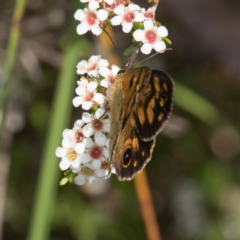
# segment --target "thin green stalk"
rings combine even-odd
[[[8,146],[7,145],[3,138],[4,124],[6,116],[7,106],[9,95],[9,91],[12,80],[12,74],[16,56],[19,40],[20,31],[19,27],[24,11],[26,3],[26,0],[19,0],[16,1],[12,18],[12,22],[10,30],[9,40],[7,48],[6,58],[5,63],[3,76],[1,76],[0,81],[0,158],[1,172],[0,181],[2,185],[0,189],[0,239],[2,239],[3,226],[4,218],[4,205],[5,201],[7,179],[9,170],[10,163],[10,159],[9,154],[6,154]]]
[[[55,198],[58,182],[58,177],[60,172],[59,167],[59,160],[55,156],[55,148],[60,145],[62,131],[66,127],[69,120],[72,106],[71,101],[74,90],[74,85],[76,80],[75,73],[76,65],[80,50],[84,48],[84,46],[80,46],[79,42],[80,38],[76,33],[75,20],[74,22],[69,41],[66,48],[64,60],[57,84],[56,91],[53,102],[52,113],[47,137],[43,153],[42,164],[40,172],[33,212],[32,217],[30,220],[30,226],[27,239],[30,240],[44,240],[48,239],[51,223],[51,211]],[[79,1],[75,1],[79,6]]]
[[[179,83],[175,82],[175,92],[174,96],[175,100],[175,104],[182,108],[200,120],[209,125],[215,126],[215,125],[226,122],[230,122],[215,106],[199,95],[190,89],[183,85]]]
[[[0,111],[2,111],[2,119],[0,119],[1,125],[0,123],[1,150],[3,150],[3,143],[2,134],[4,127],[4,123],[7,109],[7,105],[9,96],[9,91],[12,81],[12,74],[15,61],[19,42],[20,32],[20,24],[25,8],[26,4],[26,0],[18,0],[16,2],[13,14],[8,45],[4,69],[4,73],[0,83],[0,100],[1,98],[0,105]]]

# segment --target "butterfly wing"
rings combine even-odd
[[[140,172],[151,158],[152,152],[155,142],[155,140],[145,141],[141,140],[135,125],[134,119],[132,116],[127,122],[124,128],[120,134],[116,145],[113,152],[113,165],[119,180],[123,181],[124,180],[130,180],[139,172]]]
[[[123,129],[126,123],[131,116],[133,112],[141,98],[145,90],[149,83],[150,76],[152,71],[149,67],[140,67],[138,68],[131,69],[124,73],[119,76],[121,83],[122,87],[121,85],[123,96],[123,112],[122,125],[122,129]],[[118,82],[118,75],[116,79]]]
[[[142,140],[147,141],[151,140],[158,134],[169,117],[172,109],[174,85],[172,79],[165,73],[161,71],[157,70],[153,70],[150,78],[149,83],[135,109],[133,113],[134,119],[140,136]]]
[[[135,108],[147,86],[149,84],[149,80],[151,75],[151,69],[148,67],[142,67],[140,68],[131,69],[124,73],[118,75],[115,79],[114,84],[110,86],[109,93],[110,117],[111,121],[111,126],[109,136],[110,141],[109,142],[109,146],[110,160],[112,161],[112,165],[114,166],[113,161],[114,156],[113,151],[116,145],[119,145],[119,138],[123,139],[124,135],[122,132],[127,122],[132,115]]]

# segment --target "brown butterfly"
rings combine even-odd
[[[110,108],[110,117],[111,123],[109,148],[110,154],[111,169],[115,169],[116,174],[120,180],[131,180],[137,173],[141,171],[150,160],[155,143],[155,138],[171,114],[172,108],[174,85],[172,79],[164,72],[156,70],[151,70],[148,66],[130,69],[126,68],[123,73],[119,73],[109,90],[110,96],[109,100]]]

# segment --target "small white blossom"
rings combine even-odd
[[[120,69],[120,68],[114,65],[113,64],[111,70],[108,68],[101,69],[100,72],[99,70],[100,75],[104,77],[105,78],[101,80],[100,85],[106,88],[107,88],[112,84],[113,84],[114,81]]]
[[[104,103],[105,97],[102,93],[97,93],[97,89],[98,83],[94,81],[92,81],[88,83],[87,86],[82,85],[77,87],[76,90],[76,94],[79,96],[76,96],[73,100],[73,104],[76,108],[77,107],[81,105],[84,110],[89,110],[92,106],[94,102],[96,105],[100,105]]]
[[[96,111],[95,115],[92,117],[89,113],[85,112],[82,114],[82,118],[85,123],[87,123],[83,128],[83,132],[86,137],[90,137],[91,136],[96,132],[109,132],[110,130],[110,120],[108,119],[99,119],[102,115],[99,113],[100,111]],[[105,113],[101,111],[102,114]]]
[[[93,34],[98,35],[102,33],[102,28],[100,27],[100,23],[101,21],[105,21],[108,17],[108,11],[104,9],[97,10],[95,9],[99,7],[93,2],[91,6],[90,4],[91,9],[89,9],[85,8],[84,10],[80,9],[78,9],[74,15],[75,19],[80,21],[81,22],[77,27],[77,33],[80,35],[82,35],[89,31],[91,31]]]
[[[121,24],[123,28],[123,32],[128,33],[132,30],[133,24],[133,22],[141,22],[144,20],[144,16],[143,15],[140,11],[140,7],[139,6],[134,4],[130,4],[126,7],[122,4],[120,4],[113,10],[116,15],[111,20],[111,22],[113,26]]]
[[[154,9],[150,7],[150,8],[147,9],[149,10],[145,10],[145,8],[141,8],[141,11],[144,17],[144,20],[149,19],[154,19],[155,14],[155,10]]]
[[[88,3],[86,2],[90,3],[88,4],[88,8],[91,10],[95,10],[101,6],[98,4],[102,2],[102,0],[80,0],[80,2],[84,3]]]
[[[134,39],[143,43],[142,47],[141,48],[142,53],[147,54],[149,54],[152,50],[153,49],[158,52],[162,51],[166,49],[166,45],[164,41],[162,41],[162,37],[166,37],[168,35],[168,31],[167,30],[164,26],[156,27],[152,20],[147,20],[143,23],[144,25],[144,30],[139,29],[134,32],[133,35]]]
[[[84,60],[80,61],[77,65],[77,74],[81,75],[86,74],[87,74],[90,76],[97,77],[99,72],[102,68],[104,69],[108,67],[109,65],[108,61],[104,59],[103,58],[102,60],[100,55],[96,55],[91,57],[90,58],[88,61]]]
[[[62,158],[62,159],[59,165],[61,170],[65,170],[69,168],[71,166],[75,168],[77,168],[80,166],[81,160],[81,153],[79,153],[77,147],[76,149],[76,144],[74,144],[72,140],[66,137],[62,139],[62,147],[58,147],[56,150],[56,156]]]
[[[98,168],[97,169],[91,164],[84,164],[86,165],[82,165],[78,170],[78,175],[75,177],[74,182],[74,183],[78,185],[82,185],[86,182],[90,183],[91,184],[96,184],[99,182],[99,178],[107,177],[106,176],[106,170]]]
[[[88,138],[88,146],[87,144],[85,150],[84,154],[93,161],[100,160],[100,161],[104,161],[109,158],[109,150],[106,145],[107,141],[106,135],[100,132],[96,132],[94,135],[94,141],[91,140],[91,138]]]

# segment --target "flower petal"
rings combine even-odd
[[[90,162],[91,159],[89,154],[85,153],[84,152],[81,156],[81,163],[84,163],[82,164]]]
[[[158,35],[162,37],[164,37],[168,36],[168,31],[166,27],[162,26],[160,26],[159,28],[158,26],[157,33]]]
[[[82,97],[75,97],[72,101],[74,107],[79,107],[83,102],[83,101]]]
[[[128,33],[132,30],[133,24],[131,23],[125,23],[127,22],[123,23],[123,29],[122,27],[123,32]]]
[[[142,41],[144,37],[144,31],[140,29],[139,29],[135,31],[134,30],[133,36],[136,41]]]
[[[61,162],[59,164],[60,169],[63,171],[69,168],[70,166],[70,162],[65,158],[63,158]]]
[[[97,88],[98,84],[97,82],[93,81],[92,81],[88,83],[87,87],[88,91],[92,92]]]
[[[140,10],[140,6],[136,4],[129,4],[128,6],[129,10],[133,11]]]
[[[93,160],[92,163],[93,168],[96,170],[100,169],[101,167],[102,162],[99,160]]]
[[[61,157],[61,158],[65,156],[66,156],[66,152],[67,152],[65,148],[59,147],[58,147],[55,152],[55,153],[57,157]]]
[[[92,33],[97,36],[101,34],[103,30],[102,29],[99,25],[100,24],[94,24],[91,29]]]
[[[73,130],[69,129],[65,129],[62,134],[63,138],[73,138],[75,134]]]
[[[123,4],[118,5],[116,8],[114,8],[113,12],[118,15],[122,15],[124,13],[125,7]]]
[[[78,9],[75,13],[74,16],[75,20],[83,21],[82,20],[86,17],[86,15],[82,9]]]
[[[105,21],[108,17],[108,11],[104,9],[101,9],[97,11],[97,18],[101,21]]]
[[[89,10],[92,11],[93,11],[99,8],[100,6],[98,1],[90,1],[88,5]]]
[[[115,26],[120,25],[122,21],[122,18],[119,16],[114,16],[111,20],[112,25]]]
[[[107,88],[109,87],[109,83],[104,79],[102,81],[101,79],[100,86]]]
[[[79,168],[81,162],[80,159],[81,161],[80,156],[79,156],[71,163],[73,164],[71,164],[73,168]]]
[[[156,52],[160,52],[166,49],[166,45],[164,41],[158,41],[154,44],[154,48]]]
[[[83,133],[85,137],[89,137],[93,135],[94,133],[94,129],[89,125],[91,124],[88,124],[84,126],[82,130]]]
[[[94,117],[98,119],[102,117],[105,112],[106,111],[102,108],[98,108],[95,113],[94,116]],[[104,120],[103,121],[104,123]]]
[[[135,12],[134,22],[143,22],[145,18],[144,19],[144,15],[140,12]]]
[[[97,184],[99,181],[97,177],[93,176],[91,176],[90,178],[89,176],[88,182],[92,185]]]
[[[94,137],[95,141],[98,146],[105,146],[106,140],[107,139],[105,135],[104,134],[100,132],[96,132],[94,135]]]
[[[92,101],[88,102],[83,102],[82,104],[82,108],[85,110],[89,110],[92,106]]]
[[[109,158],[109,149],[108,148],[104,148],[103,150],[103,154],[108,160]]]
[[[83,185],[86,181],[85,180],[85,176],[81,174],[79,174],[76,178],[75,176],[74,183],[77,185]]]
[[[93,142],[91,138],[86,138],[84,141],[86,145],[86,148],[91,148],[93,146]]]
[[[150,53],[152,49],[152,45],[148,43],[144,43],[141,48],[141,52],[145,54],[149,54]]]
[[[109,64],[108,60],[104,59],[100,59],[99,62],[100,69],[101,68],[105,68],[109,66]]]
[[[86,143],[84,142],[80,142],[76,144],[74,148],[77,153],[79,154],[83,154],[85,150],[86,146]]]
[[[150,30],[154,28],[154,24],[152,20],[147,20],[143,22],[144,26],[145,31],[146,30]]]
[[[63,138],[62,141],[62,146],[65,148],[71,148],[73,145],[69,138]]]
[[[95,63],[99,62],[100,58],[101,60],[101,55],[94,55],[90,57],[89,62]]]
[[[83,112],[82,114],[82,118],[83,122],[88,123],[89,123],[93,120],[92,119],[91,115],[87,112]]]
[[[85,34],[89,29],[87,24],[85,23],[81,23],[77,26],[77,30],[76,28],[78,34],[81,35]]]
[[[77,119],[74,123],[74,128],[80,129],[83,125],[84,124],[83,120],[79,119],[78,121]]]
[[[83,85],[79,86],[75,89],[76,94],[80,96],[86,93],[86,88],[87,90],[86,86],[81,86]]]
[[[109,68],[107,67],[101,67],[99,70],[100,75],[105,77],[109,75],[111,72]]]
[[[105,98],[103,94],[99,93],[96,93],[93,98],[93,101],[98,102],[96,103],[100,104],[104,103]]]
[[[101,178],[106,176],[106,171],[102,169],[98,169],[100,170],[95,170],[95,174],[96,176]]]

